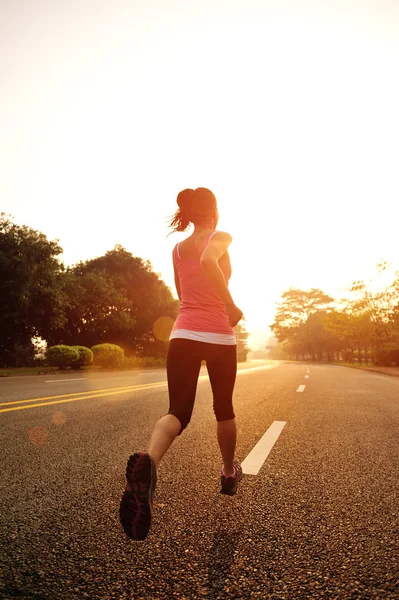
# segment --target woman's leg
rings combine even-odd
[[[167,361],[167,369],[169,396],[169,413],[160,419],[155,425],[149,445],[148,452],[158,465],[160,461],[178,435],[183,431],[190,421],[195,399],[198,378],[201,366],[200,343],[191,340],[181,339],[172,339],[169,345]]]
[[[223,472],[227,477],[234,474],[234,468],[233,463],[236,444],[236,426],[232,400],[236,376],[237,367],[236,346],[210,345],[209,352],[207,359],[207,367],[212,388],[214,401],[214,410],[217,421],[217,437],[223,462]]]
[[[136,452],[129,458],[126,470],[127,485],[121,499],[120,510],[120,519],[124,530],[129,537],[136,540],[144,540],[147,536],[150,529],[152,516],[152,502],[157,480],[157,466],[165,453],[176,438],[187,425],[190,420],[193,408],[199,371],[201,366],[201,360],[198,343],[190,340],[175,339],[170,341],[167,363],[168,381],[170,404],[169,414],[161,418],[155,425],[150,442],[148,453],[144,452]]]
[[[224,421],[217,421],[217,437],[223,462],[223,472],[226,477],[232,476],[234,473],[234,468],[233,463],[236,445],[236,426],[235,419],[232,419]]]
[[[181,430],[181,424],[177,417],[171,414],[167,414],[157,421],[154,427],[148,449],[148,452],[158,466],[160,461],[171,445]]]

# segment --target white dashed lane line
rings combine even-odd
[[[241,464],[243,473],[249,475],[257,475],[268,456],[286,424],[286,421],[274,421]]]
[[[46,380],[45,383],[61,383],[73,381],[79,381],[86,380],[86,378],[74,378],[70,379],[64,379],[50,380]]]
[[[300,385],[299,385],[298,389],[295,391],[299,392],[303,392],[305,389],[306,385],[302,385],[304,384]]]

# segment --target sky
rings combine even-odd
[[[370,277],[378,261],[385,258],[399,268],[398,218],[399,208],[399,4],[394,0],[362,1],[232,0],[103,0],[1,1],[0,11],[0,212],[11,214],[19,225],[26,224],[61,242],[65,265],[100,256],[118,244],[150,262],[173,292],[172,246],[188,234],[167,235],[167,218],[175,212],[177,192],[187,187],[209,187],[217,197],[220,215],[218,229],[232,233],[231,255],[233,270],[230,286],[234,300],[245,314],[252,349],[262,348],[282,292],[290,287],[319,288],[336,297],[354,281]]]

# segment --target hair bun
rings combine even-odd
[[[194,191],[193,189],[187,188],[179,193],[177,197],[177,203],[180,209],[187,209],[191,202],[193,193]]]

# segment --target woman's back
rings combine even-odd
[[[174,329],[184,329],[231,334],[232,330],[223,303],[201,267],[200,258],[211,238],[218,232],[214,231],[193,235],[176,245],[173,254],[174,265],[177,272],[180,284],[181,306]],[[227,283],[231,275],[231,267],[227,251],[218,262]]]
[[[213,234],[217,232],[215,231],[210,233],[208,232],[194,233],[184,240],[178,244],[179,252],[181,259],[188,260],[197,258],[199,259],[201,255],[204,248]]]

